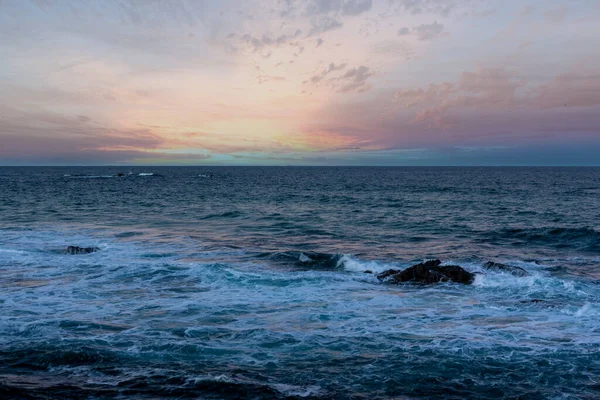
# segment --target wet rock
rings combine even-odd
[[[454,265],[446,266],[439,267],[442,273],[452,281],[465,284],[470,284],[473,282],[475,275],[467,271],[461,267]]]
[[[95,252],[100,250],[99,248],[95,247],[86,247],[72,246],[68,246],[66,250],[64,251],[68,254],[76,255],[79,254],[87,254]]]
[[[364,271],[363,272],[363,273],[367,274],[371,274],[374,273],[370,270],[366,270]]]
[[[441,260],[431,260],[426,262],[414,265],[402,271],[396,270],[388,270],[376,275],[378,279],[389,283],[416,282],[426,284],[431,284],[439,282],[453,281],[458,283],[469,284],[473,282],[475,275],[465,270],[459,266],[440,266]]]
[[[529,276],[526,270],[522,268],[494,262],[491,261],[484,264],[483,267],[484,269],[492,271],[499,272],[509,273],[515,276],[522,277]]]
[[[380,280],[385,280],[389,277],[400,273],[402,270],[389,269],[377,275],[377,278]]]

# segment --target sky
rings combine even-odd
[[[0,165],[600,165],[600,0],[251,0],[195,1],[177,0],[0,0]]]

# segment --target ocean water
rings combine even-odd
[[[161,398],[308,398],[369,399],[379,398],[600,399],[600,168],[459,168],[141,167],[0,168],[0,173],[0,398],[62,399]],[[374,275],[389,268],[404,268],[433,257],[478,274],[473,284],[392,285],[379,282]],[[504,262],[527,270],[526,278],[482,269],[486,261]],[[92,254],[71,255],[64,252],[68,245],[100,248]]]

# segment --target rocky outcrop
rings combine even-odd
[[[498,272],[509,273],[515,276],[524,277],[529,275],[527,271],[522,268],[494,262],[488,262],[483,265],[483,269]]]
[[[65,253],[74,255],[83,254],[87,254],[95,252],[100,250],[99,248],[95,247],[86,247],[72,246],[68,246],[65,251]]]
[[[466,284],[470,284],[473,282],[475,275],[463,269],[462,267],[453,265],[447,266],[440,266],[441,260],[431,260],[426,262],[417,264],[403,270],[397,270],[391,269],[383,272],[377,275],[378,279],[388,283],[398,284],[404,282],[413,282],[425,284],[430,284],[449,281]]]

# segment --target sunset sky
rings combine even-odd
[[[0,0],[0,165],[104,165],[108,164],[175,165],[600,165],[600,0],[524,1],[447,0],[175,1],[134,1]]]

